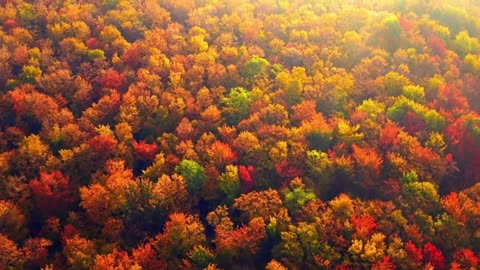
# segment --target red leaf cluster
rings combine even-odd
[[[365,240],[369,239],[372,234],[377,226],[377,224],[372,216],[367,214],[366,214],[358,216],[354,215],[351,219],[352,227],[354,231],[354,238]]]
[[[68,210],[70,206],[74,201],[73,192],[69,184],[69,179],[63,175],[60,171],[55,171],[51,173],[41,172],[39,178],[33,180],[28,184],[31,190],[37,207],[42,210],[42,211],[45,216],[61,214]]]
[[[159,148],[157,144],[155,143],[149,144],[142,140],[139,142],[135,141],[134,140],[132,144],[136,157],[141,160],[148,160],[150,161],[155,159],[156,154],[158,154]]]

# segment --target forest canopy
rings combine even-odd
[[[384,269],[479,269],[480,259],[480,3],[472,0],[443,1],[225,0],[37,0],[0,0],[0,269]]]

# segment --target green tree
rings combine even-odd
[[[474,54],[478,52],[480,49],[480,44],[477,38],[473,37],[472,38],[468,32],[469,31],[460,31],[455,37],[455,41],[454,41],[456,46],[457,52],[463,57],[470,53]]]
[[[266,59],[259,57],[255,55],[250,60],[245,63],[241,72],[241,75],[246,78],[250,82],[254,80],[256,76],[263,76],[267,75],[268,70],[267,68],[269,67],[270,63]]]
[[[238,197],[239,196],[241,192],[240,187],[240,180],[239,176],[238,167],[233,165],[227,165],[225,171],[218,179],[218,185],[220,189],[225,195],[228,203],[232,203],[234,199]]]
[[[285,198],[284,202],[290,212],[295,213],[308,202],[316,199],[316,196],[314,192],[305,188],[304,184],[300,178],[294,178],[290,184],[289,188],[286,188],[283,193]]]
[[[225,112],[227,115],[227,122],[231,125],[235,125],[241,120],[245,118],[249,115],[250,109],[250,105],[252,101],[251,92],[248,91],[241,87],[232,88],[227,98],[224,99],[223,102],[225,105]]]
[[[181,174],[185,178],[188,191],[194,193],[198,193],[201,189],[203,185],[207,180],[207,176],[206,176],[204,167],[192,160],[184,159],[175,169],[175,171]]]
[[[401,179],[401,193],[405,201],[409,204],[410,208],[414,210],[419,209],[424,209],[428,212],[434,210],[439,207],[440,201],[440,197],[438,192],[438,188],[433,183],[429,182],[420,182],[417,174],[414,170],[409,172],[404,174],[404,175]]]

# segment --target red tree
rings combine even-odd
[[[57,215],[65,213],[74,201],[73,193],[71,188],[69,185],[69,179],[63,175],[60,171],[55,171],[51,173],[41,172],[39,178],[34,180],[29,183],[29,186],[32,192],[36,206],[44,216]]]
[[[290,180],[296,177],[302,177],[303,175],[303,169],[293,164],[291,164],[288,160],[284,160],[275,164],[275,168],[278,175],[286,180]]]
[[[354,215],[351,219],[352,227],[354,231],[354,233],[353,237],[356,238],[361,239],[366,241],[373,234],[374,230],[377,226],[377,224],[374,218],[370,215],[366,214],[364,215],[358,216]]]
[[[240,179],[242,182],[242,191],[247,192],[252,190],[255,183],[255,170],[253,166],[251,165],[247,166],[242,165],[238,166]]]
[[[398,132],[399,134],[400,129],[396,123],[389,121],[381,131],[380,137],[378,143],[380,148],[386,151],[390,151],[392,150],[399,145]]]
[[[372,265],[372,270],[393,270],[397,269],[396,265],[393,263],[389,256],[386,256],[381,260]]]
[[[445,259],[441,251],[435,246],[431,243],[429,241],[424,247],[423,251],[425,263],[429,263],[437,269],[445,269]]]
[[[419,267],[422,266],[423,262],[423,253],[421,248],[416,247],[414,243],[410,241],[408,241],[405,245],[405,250],[407,254],[407,256],[410,261],[415,267]]]
[[[124,53],[122,57],[123,61],[129,65],[133,68],[138,68],[142,62],[142,55],[141,46],[137,44],[133,44],[132,46],[127,49]]]
[[[94,137],[88,141],[89,144],[93,151],[97,153],[107,154],[112,152],[115,148],[118,142],[117,142],[116,138],[110,135],[105,134],[101,134]]]
[[[414,113],[410,111],[407,111],[403,122],[405,127],[405,130],[410,134],[415,136],[416,132],[425,130],[426,126],[425,122],[421,119],[421,117]]]
[[[141,246],[133,250],[133,257],[136,262],[144,269],[167,269],[167,262],[158,258],[155,250],[152,246],[152,245],[148,243],[143,246]]]
[[[138,142],[134,141],[132,144],[134,150],[137,158],[143,160],[154,160],[156,155],[158,152],[159,148],[157,144],[155,143],[149,144],[142,140],[142,141]]]
[[[120,74],[116,71],[112,69],[108,69],[102,76],[101,75],[100,82],[103,88],[110,88],[123,92],[123,90],[126,90],[127,82],[125,75],[121,74]]]
[[[105,45],[101,41],[94,37],[90,38],[85,42],[85,43],[89,49],[100,49],[104,48]]]
[[[462,270],[463,269],[477,269],[480,264],[480,259],[479,257],[475,255],[473,251],[469,249],[461,249],[457,251],[456,251],[454,255],[453,254],[454,261],[460,265]]]
[[[440,111],[449,112],[454,115],[467,113],[470,107],[467,99],[463,94],[462,90],[457,87],[453,85],[448,85],[438,88],[438,94],[432,104]]]
[[[431,36],[429,40],[429,45],[433,52],[433,53],[442,57],[446,55],[447,49],[444,41],[440,38],[436,36]]]

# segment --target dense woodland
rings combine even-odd
[[[229,0],[0,0],[0,269],[264,269],[271,270],[294,269],[478,269],[480,262],[480,9],[479,1]]]

